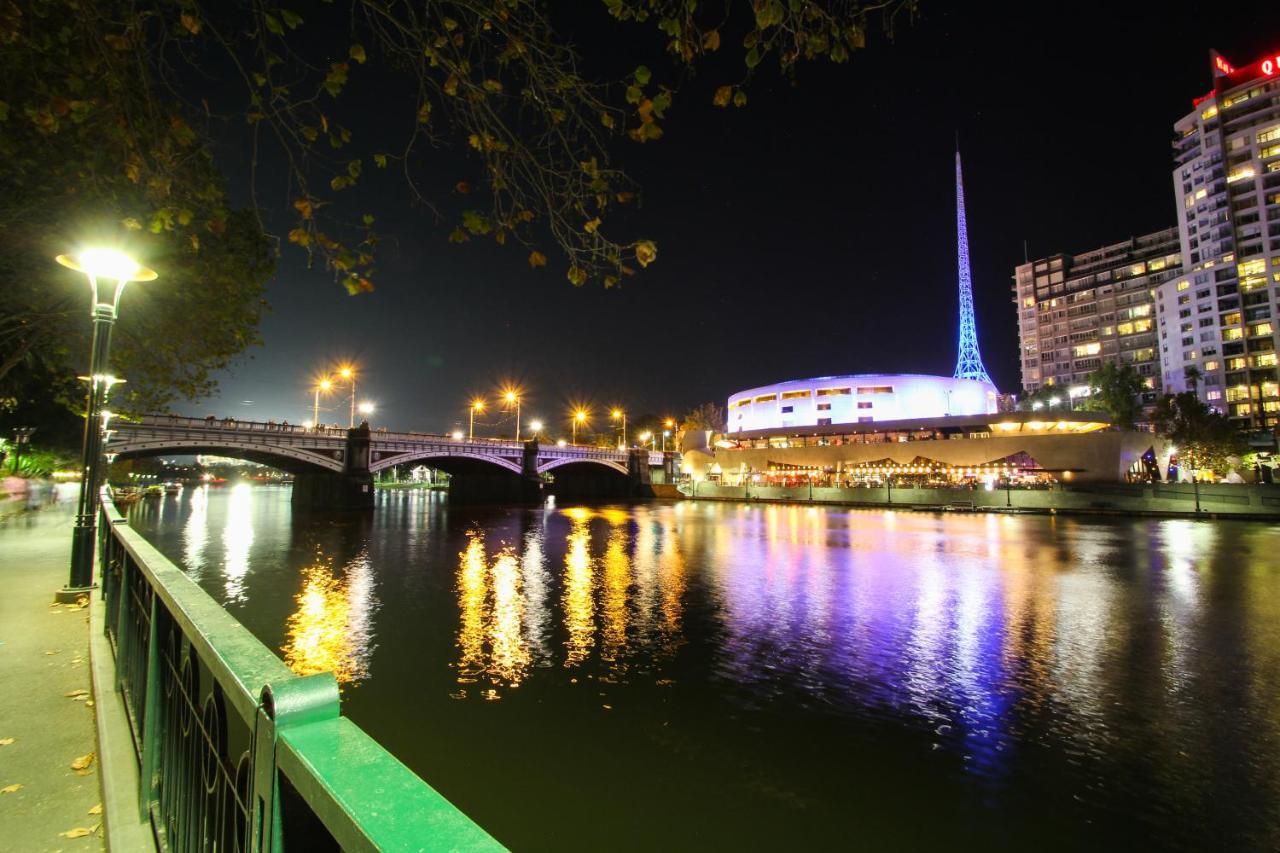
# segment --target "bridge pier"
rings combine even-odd
[[[348,430],[343,458],[345,467],[341,473],[319,472],[303,472],[295,474],[290,506],[298,510],[364,510],[373,508],[375,495],[372,475],[369,469],[371,439],[369,425],[365,422],[359,426]]]

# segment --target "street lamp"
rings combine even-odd
[[[74,525],[69,583],[56,593],[56,601],[73,601],[92,588],[97,501],[97,484],[100,470],[101,444],[99,411],[115,378],[107,376],[111,331],[117,317],[120,300],[126,284],[132,281],[150,281],[157,278],[156,272],[141,265],[124,253],[116,250],[90,248],[73,255],[58,255],[55,260],[61,265],[85,275],[90,285],[93,327],[85,425],[82,449],[82,474],[76,521]],[[114,288],[108,301],[105,292],[99,295],[98,278],[114,281]]]
[[[620,448],[626,448],[626,416],[625,411],[616,408],[611,411],[611,420],[621,420],[621,431]]]
[[[358,409],[363,416],[371,415],[375,411],[375,407],[373,403],[366,401],[359,404]]]
[[[579,408],[574,412],[572,420],[572,444],[576,445],[576,432],[579,424],[585,424],[589,414],[586,410]]]
[[[339,374],[342,378],[350,380],[350,386],[351,390],[350,403],[349,428],[354,428],[354,418],[356,407],[356,377],[354,369],[350,366],[344,366],[340,369]]]
[[[503,398],[509,406],[515,405],[516,409],[516,414],[515,437],[518,442],[520,439],[520,396],[515,389],[509,389],[504,392]]]
[[[529,424],[531,431],[531,435],[535,440],[543,428],[543,421],[534,419]]]
[[[648,443],[652,436],[650,432],[646,431],[641,433],[638,437],[639,442],[641,447]]]
[[[669,429],[664,429],[662,433],[662,450],[665,454],[666,450],[667,439],[670,437],[671,433]]]
[[[319,425],[318,412],[319,395],[323,390],[326,394],[332,389],[332,383],[330,379],[324,378],[317,383],[314,393],[312,425]]]
[[[480,399],[476,399],[472,401],[470,409],[470,419],[468,439],[473,441],[474,437],[474,419],[476,411],[484,411],[484,401]]]

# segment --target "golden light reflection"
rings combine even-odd
[[[490,562],[487,558],[483,533],[469,532],[467,548],[459,555],[458,586],[460,621],[457,643],[459,653],[457,682],[461,684],[487,683],[486,698],[499,699],[498,687],[518,687],[526,676],[532,657],[524,629],[526,607],[520,561],[515,551],[509,546],[503,548]]]
[[[627,550],[629,539],[628,527],[630,515],[615,510],[612,518],[606,510],[605,517],[612,524],[603,561],[601,659],[609,663],[618,663],[625,652],[627,637],[628,613],[628,592],[631,582],[631,565]]]
[[[567,538],[563,600],[565,625],[568,632],[566,666],[573,667],[583,663],[589,655],[594,642],[594,604],[592,591],[594,574],[590,551],[589,520],[591,516],[590,510],[579,507],[565,510],[572,526]]]
[[[370,658],[373,649],[371,615],[377,603],[373,590],[373,574],[368,556],[363,553],[345,566],[341,578],[335,573],[331,564],[322,558],[302,571],[303,587],[295,598],[298,609],[289,617],[286,627],[287,640],[284,649],[286,664],[300,676],[331,671],[340,684],[357,683],[368,676]]]

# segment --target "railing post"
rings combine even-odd
[[[129,589],[131,569],[136,571],[131,564],[131,560],[127,554],[122,562],[119,583],[116,593],[115,631],[116,643],[115,689],[117,693],[121,692],[129,649],[128,623],[130,594]]]
[[[283,728],[339,717],[340,701],[336,678],[331,671],[264,685],[256,717],[253,741],[253,773],[250,801],[249,839],[244,849],[266,853],[280,853],[285,849],[279,797],[279,775],[276,760],[276,743],[280,732]]]
[[[161,738],[159,728],[159,708],[160,656],[158,634],[158,613],[161,606],[159,595],[153,594],[151,598],[151,609],[146,653],[147,665],[146,685],[142,716],[141,763],[139,778],[139,798],[140,820],[148,820],[151,802],[156,799],[157,787],[156,769],[159,765],[159,753],[161,749]]]

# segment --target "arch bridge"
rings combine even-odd
[[[395,465],[420,463],[451,473],[457,486],[450,498],[474,501],[534,500],[546,479],[553,479],[560,489],[580,497],[641,495],[648,489],[651,468],[657,467],[674,476],[677,454],[645,450],[546,445],[537,442],[479,438],[461,439],[426,433],[370,430],[366,423],[352,430],[211,417],[202,419],[168,415],[149,415],[137,421],[113,421],[105,452],[124,458],[186,454],[221,455],[265,464],[293,473],[295,482],[293,504],[316,507],[356,507],[373,505],[372,475]]]

